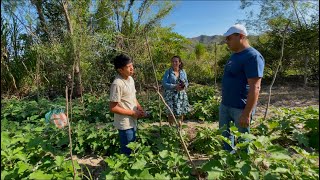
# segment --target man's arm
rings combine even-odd
[[[136,118],[138,118],[140,114],[139,111],[130,110],[126,109],[123,108],[118,105],[118,102],[110,102],[109,106],[110,112],[124,115],[132,116]]]
[[[255,78],[250,78],[248,79],[249,89],[247,101],[245,108],[240,118],[240,126],[243,127],[248,127],[250,123],[250,119],[252,111],[258,100],[261,84],[261,78],[259,77]]]

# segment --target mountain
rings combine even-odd
[[[187,47],[192,48],[194,48],[196,44],[201,43],[205,45],[214,44],[216,41],[217,45],[225,43],[225,37],[221,35],[215,35],[211,36],[203,35],[199,35],[201,36],[190,38],[186,38],[191,41],[191,44]],[[249,35],[248,38],[250,43],[255,43],[257,40],[258,36],[252,35],[254,36]]]
[[[212,44],[216,42],[218,43],[216,44],[222,44],[225,38],[221,35],[215,35],[211,36],[203,35],[199,35],[201,36],[191,38],[187,38],[193,43],[191,44],[196,45],[198,43],[202,43],[206,45]]]

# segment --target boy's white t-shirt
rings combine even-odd
[[[136,91],[134,81],[132,77],[130,75],[127,80],[123,79],[120,75],[117,75],[111,85],[110,90],[110,102],[118,102],[118,105],[124,109],[135,110],[137,109],[136,96]],[[137,124],[137,119],[131,116],[114,113],[114,121],[113,125],[118,129],[121,130],[125,130],[133,128],[136,130]]]

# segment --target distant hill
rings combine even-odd
[[[219,44],[223,43],[223,42],[225,38],[221,35],[215,35],[211,36],[203,35],[199,35],[201,36],[190,38],[187,39],[191,40],[192,44],[202,43],[207,45],[212,44],[216,42]]]
[[[194,48],[196,44],[201,43],[205,44],[206,45],[212,44],[216,42],[218,43],[216,44],[223,44],[225,39],[225,37],[221,35],[215,35],[211,36],[203,35],[199,35],[201,36],[190,38],[186,38],[188,39],[192,42],[189,46],[189,48]],[[259,36],[248,36],[250,43],[252,43],[256,41],[258,37]]]

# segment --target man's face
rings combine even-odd
[[[228,46],[230,50],[235,51],[239,48],[241,37],[241,35],[239,34],[232,34],[228,36],[227,36],[225,41]]]
[[[119,69],[119,73],[124,76],[132,76],[134,74],[134,70],[133,63],[130,63],[125,66]]]

